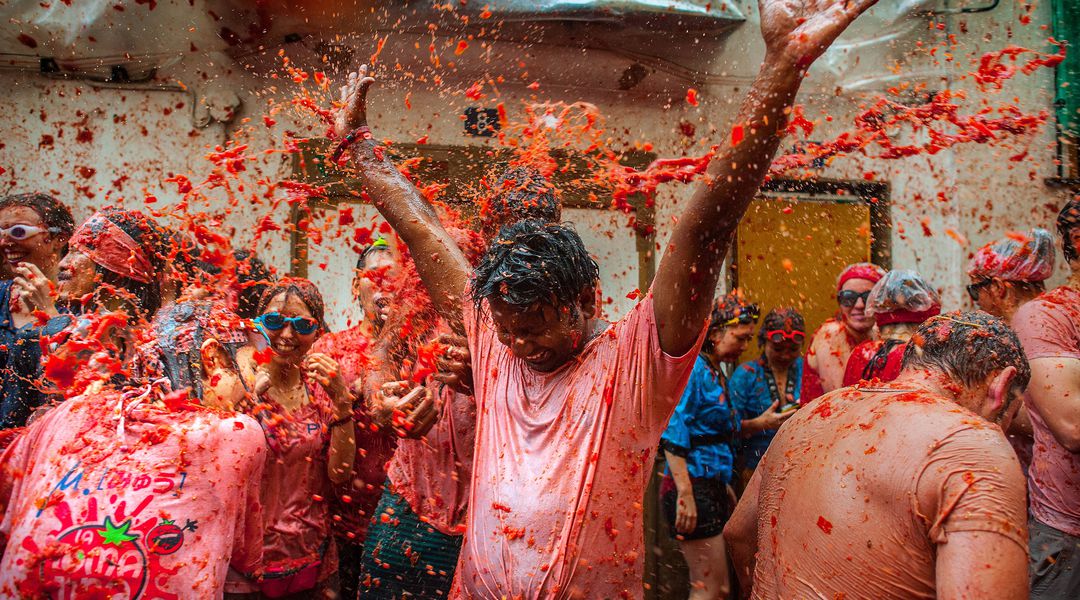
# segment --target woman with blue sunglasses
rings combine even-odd
[[[349,479],[355,454],[355,432],[353,424],[353,396],[340,373],[339,363],[323,353],[311,352],[312,345],[326,330],[324,301],[317,287],[307,279],[287,278],[276,283],[264,293],[255,325],[269,346],[263,350],[245,349],[238,356],[241,368],[255,395],[254,404],[242,408],[261,422],[270,448],[259,495],[264,510],[263,563],[254,573],[231,572],[226,590],[240,598],[277,597],[308,591],[316,593],[329,587],[328,582],[337,569],[337,555],[333,540],[329,502],[333,486]]]

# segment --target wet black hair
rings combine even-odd
[[[520,166],[509,168],[502,172],[495,183],[495,194],[488,203],[485,221],[493,230],[520,220],[534,219],[544,223],[557,223],[561,221],[561,205],[555,194],[555,187],[538,171],[529,167]]]
[[[538,303],[548,303],[556,306],[575,307],[578,299],[585,290],[595,287],[599,279],[599,267],[589,254],[577,233],[569,226],[529,219],[506,225],[489,247],[474,271],[470,288],[471,297],[479,313],[485,300],[496,298],[513,306],[523,308]]]
[[[1071,234],[1072,230],[1080,226],[1080,194],[1067,202],[1060,212],[1056,220],[1056,225],[1062,240],[1063,251],[1066,261],[1071,262],[1076,261],[1080,256],[1077,249],[1071,239]]]
[[[0,199],[0,210],[11,207],[25,207],[35,211],[47,228],[59,230],[50,234],[65,240],[60,255],[65,256],[68,249],[66,241],[72,237],[75,230],[75,223],[70,208],[52,196],[44,193],[28,193],[22,194],[10,195]]]
[[[1023,348],[1016,334],[1003,320],[982,311],[957,311],[930,318],[917,329],[907,346],[903,357],[902,368],[927,368],[943,372],[959,383],[969,387],[985,383],[987,377],[1010,366],[1016,367],[1017,374],[1013,384],[1021,391],[1027,387],[1031,377],[1031,371]]]

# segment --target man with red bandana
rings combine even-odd
[[[801,396],[801,403],[805,404],[817,397],[841,387],[848,359],[856,346],[866,341],[877,339],[874,320],[866,311],[866,301],[870,290],[885,274],[885,270],[871,263],[857,263],[848,266],[841,273],[837,282],[837,300],[839,307],[838,314],[824,322],[813,335],[805,357]]]

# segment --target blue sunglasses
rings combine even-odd
[[[303,317],[286,317],[276,312],[266,313],[253,320],[256,324],[270,331],[280,331],[287,325],[291,326],[294,331],[300,335],[308,335],[315,332],[319,326],[318,322],[315,319]]]

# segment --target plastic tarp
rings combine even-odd
[[[681,0],[495,0],[462,4],[421,1],[388,3],[371,0],[336,1],[320,0],[73,0],[7,0],[0,5],[0,53],[8,66],[36,68],[41,57],[71,64],[88,60],[113,61],[117,64],[154,56],[160,62],[189,53],[223,50],[243,43],[273,43],[292,33],[326,35],[359,31],[402,30],[438,23],[441,30],[470,28],[504,29],[508,25],[542,26],[553,23],[577,23],[657,35],[673,32],[719,32],[746,19],[728,0],[708,4]],[[514,34],[503,31],[503,39]]]
[[[40,57],[54,58],[59,61],[104,60],[119,60],[118,64],[136,57],[156,57],[177,56],[191,52],[220,50],[228,46],[230,36],[240,36],[258,26],[260,19],[258,6],[238,7],[225,0],[52,0],[7,0],[0,5],[0,52],[8,66],[18,66],[20,61],[35,64]]]

